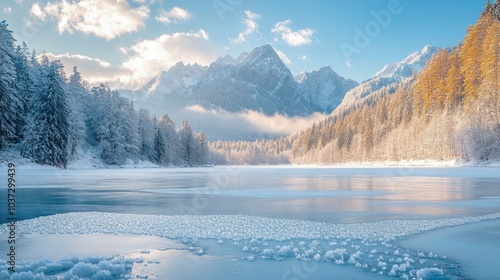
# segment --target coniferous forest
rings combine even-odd
[[[176,165],[185,165],[192,166],[205,164],[208,157],[208,148],[203,131],[196,134],[185,120],[181,127],[178,131],[167,114],[160,117],[152,116],[144,109],[136,110],[132,102],[124,98],[104,84],[91,88],[82,78],[75,66],[69,79],[65,76],[64,67],[59,60],[49,61],[45,55],[37,55],[35,51],[30,51],[24,43],[17,45],[6,22],[1,21],[0,29],[0,152],[19,155],[41,165],[49,165],[64,168],[72,161],[90,154],[100,158],[105,164],[118,166],[129,162],[150,161],[161,166]]]

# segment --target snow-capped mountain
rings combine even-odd
[[[190,87],[195,85],[206,71],[208,67],[204,67],[197,64],[191,65],[192,64],[184,65],[182,61],[175,65],[167,72],[163,71],[150,81],[144,85],[141,89],[141,91],[146,92],[162,92],[162,94],[169,95],[173,93],[186,90]]]
[[[220,58],[207,67],[179,62],[168,70],[160,73],[137,90],[121,90],[122,95],[132,100],[136,106],[144,108],[157,115],[168,114],[176,123],[186,118],[195,130],[204,130],[211,139],[241,139],[252,140],[257,138],[277,136],[260,130],[243,115],[249,112],[254,112],[270,117],[276,114],[292,117],[298,116],[305,117],[318,112],[329,113],[340,104],[346,92],[357,85],[355,81],[345,79],[336,74],[330,67],[324,67],[317,71],[301,73],[302,78],[294,77],[289,69],[280,58],[272,46],[265,45],[254,49],[249,53],[243,53],[236,59],[228,55]]]
[[[427,45],[420,51],[414,52],[401,61],[391,64],[385,65],[382,70],[376,73],[373,77],[347,92],[341,104],[336,108],[332,114],[341,114],[346,111],[359,107],[366,103],[375,102],[379,98],[387,94],[392,94],[398,87],[401,82],[408,79],[425,67],[425,66],[429,60],[440,48]]]
[[[231,112],[257,111],[269,116],[276,114],[292,116],[307,116],[317,112],[329,113],[339,104],[346,91],[357,85],[355,81],[347,80],[339,76],[328,67],[310,73],[304,72],[304,78],[300,83],[295,80],[291,72],[278,55],[272,46],[265,45],[256,48],[249,53],[244,53],[236,59],[230,56],[221,57],[207,67],[194,64],[185,65],[180,62],[167,71],[162,72],[136,91],[122,91],[122,95],[134,100],[135,104],[148,109],[157,114],[170,113],[192,106],[198,105],[208,110],[221,110]]]
[[[382,70],[375,74],[373,78],[402,78],[402,79],[410,77],[415,73],[419,72],[420,70],[424,68],[427,62],[432,56],[432,55],[438,51],[438,47],[427,45],[422,51],[418,51],[411,54],[404,59],[400,62],[395,63],[383,66],[385,67]]]
[[[308,98],[317,102],[322,108],[323,112],[330,112],[338,106],[342,101],[346,92],[359,84],[352,80],[341,77],[332,70],[330,66],[326,66],[319,69],[320,70],[309,72],[301,72],[294,77],[299,84],[304,93],[307,94]]]

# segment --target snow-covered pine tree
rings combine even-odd
[[[138,117],[137,113],[134,108],[133,103],[127,99],[119,96],[119,109],[120,113],[119,118],[119,125],[121,132],[124,136],[124,147],[127,154],[127,158],[133,159],[138,157],[139,152],[140,144],[138,124]]]
[[[179,145],[179,141],[177,132],[175,128],[175,125],[168,115],[165,114],[160,117],[158,124],[159,129],[161,130],[163,134],[165,139],[166,149],[167,154],[166,161],[169,164],[174,164],[179,163],[178,157]]]
[[[31,72],[29,62],[30,53],[26,44],[23,41],[23,44],[16,47],[16,58],[15,62],[17,78],[17,90],[20,107],[19,106],[19,111],[20,117],[17,126],[17,132],[21,139],[24,138],[25,131],[29,124],[29,120],[31,119],[29,115],[29,111],[31,100],[33,96],[34,90],[33,80],[31,76]]]
[[[195,160],[194,160],[196,145],[192,129],[186,120],[182,120],[182,126],[180,130],[180,154],[185,164],[189,165],[193,165],[193,164]]]
[[[91,94],[87,96],[86,101],[84,104],[83,110],[85,117],[87,141],[90,145],[94,146],[98,146],[102,139],[103,135],[101,129],[103,124],[102,122],[105,116],[107,110],[111,92],[109,86],[102,84],[98,85],[100,86],[96,86],[91,89]]]
[[[161,130],[160,127],[158,127],[154,137],[152,154],[151,155],[151,160],[155,163],[159,165],[163,165],[166,164],[167,160],[166,146],[165,141],[164,134]]]
[[[104,112],[104,117],[100,120],[100,124],[98,127],[99,144],[102,148],[101,157],[106,164],[115,165],[120,165],[125,163],[128,156],[125,146],[125,140],[126,138],[123,132],[123,127],[120,118],[122,117],[120,109],[120,98],[117,92],[113,91],[109,96],[104,98],[105,105]]]
[[[197,158],[198,162],[197,163],[198,165],[202,165],[207,164],[208,158],[208,146],[205,133],[204,131],[201,131],[196,137],[197,142],[198,146],[198,153]]]
[[[5,148],[10,143],[15,142],[19,140],[17,125],[20,118],[19,112],[20,106],[17,94],[16,80],[17,78],[15,63],[14,40],[11,31],[7,28],[8,26],[5,21],[1,21],[0,24],[0,113],[0,150]]]
[[[69,128],[68,151],[70,155],[74,155],[81,149],[85,142],[86,136],[86,128],[84,119],[83,110],[82,106],[84,97],[86,91],[83,85],[81,74],[78,71],[76,65],[73,69],[73,73],[70,77],[67,85],[68,101],[69,106],[71,113],[69,119]]]
[[[145,109],[140,108],[138,114],[138,122],[139,140],[140,152],[142,159],[146,159],[151,155],[152,151],[154,134],[155,134],[155,125],[149,115],[149,112]]]
[[[38,61],[34,49],[30,56],[29,63],[29,78],[30,76],[32,90],[31,95],[27,100],[26,109],[27,113],[25,119],[25,125],[23,131],[23,144],[21,148],[21,156],[25,157],[29,157],[32,151],[33,145],[40,136],[38,134],[39,127],[35,121],[37,105],[37,100],[46,84],[48,64],[48,60],[46,56],[42,56],[41,62]],[[43,62],[44,66],[41,66]]]
[[[68,119],[70,114],[65,89],[64,91],[65,83],[64,78],[63,65],[57,60],[49,63],[45,57],[42,61],[42,68],[45,68],[43,72],[47,75],[44,78],[43,86],[36,95],[34,99],[33,118],[34,127],[33,131],[37,136],[32,138],[32,148],[30,152],[33,159],[36,163],[51,165],[65,168],[67,163],[68,158],[67,147],[68,143],[69,125]]]

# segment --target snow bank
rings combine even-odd
[[[235,240],[250,239],[276,240],[280,241],[298,238],[307,239],[320,239],[343,238],[361,239],[369,241],[389,241],[401,237],[439,228],[500,218],[500,212],[482,216],[450,218],[419,220],[391,220],[367,223],[347,224],[338,224],[288,219],[279,219],[241,215],[150,215],[86,212],[79,212],[47,216],[18,222],[18,230],[19,234],[42,233],[82,234],[97,233],[117,234],[122,233],[145,235],[152,235],[174,239],[185,238],[216,239],[231,239]],[[7,227],[3,226],[0,230],[0,234],[6,233]]]
[[[140,260],[127,259],[120,257],[110,256],[112,257],[97,257],[75,258],[77,257],[66,258],[56,261],[47,259],[35,261],[27,261],[21,262],[16,265],[16,272],[11,274],[8,270],[8,265],[0,262],[0,280],[5,280],[10,279],[14,280],[57,279],[95,279],[102,280],[121,279],[128,278],[134,262],[140,262]]]
[[[67,166],[67,170],[78,170],[101,169],[119,169],[126,168],[130,169],[141,168],[159,168],[159,166],[148,161],[139,160],[137,161],[128,160],[124,165],[119,166],[106,164],[100,159],[89,154],[86,154],[70,161]],[[18,170],[62,170],[59,168],[47,165],[42,165],[35,163],[30,159],[21,157],[13,153],[0,152],[0,169],[7,169],[8,163],[11,162],[15,163]]]
[[[470,161],[466,162],[461,159],[441,161],[428,159],[430,160],[415,160],[393,161],[380,161],[358,162],[347,162],[330,165],[320,165],[314,164],[302,165],[298,164],[292,165],[298,167],[311,167],[315,168],[328,167],[344,167],[355,168],[378,167],[500,167],[500,161],[487,162],[475,161]]]

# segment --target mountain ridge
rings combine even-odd
[[[413,52],[402,60],[397,62],[386,65],[370,79],[369,79],[348,91],[345,95],[343,100],[332,113],[331,115],[343,114],[352,109],[362,106],[365,104],[374,102],[385,95],[394,93],[398,86],[401,82],[410,79],[421,70],[425,67],[427,63],[431,58],[440,48],[426,44],[422,50]]]

